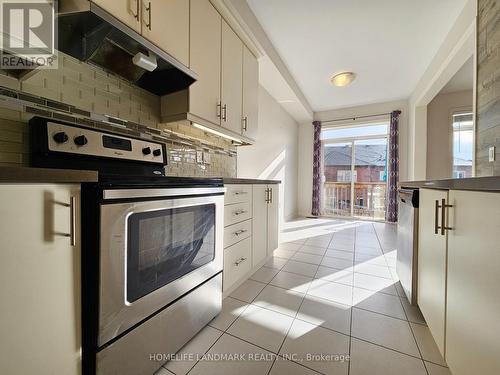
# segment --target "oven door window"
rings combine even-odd
[[[132,302],[214,260],[215,254],[215,204],[208,204],[132,214],[128,220],[127,273],[127,301]]]

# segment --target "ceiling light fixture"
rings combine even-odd
[[[343,87],[349,85],[356,78],[356,74],[353,72],[342,72],[336,74],[332,76],[330,80],[332,84],[338,87]]]

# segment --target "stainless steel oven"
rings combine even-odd
[[[169,304],[222,271],[223,243],[223,196],[224,188],[187,188],[121,189],[103,190],[103,200],[100,206],[100,251],[99,328],[98,345],[102,346],[158,310]]]

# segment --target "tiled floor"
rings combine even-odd
[[[396,276],[396,226],[378,223],[317,219],[294,221],[286,224],[282,234],[282,243],[269,262],[224,300],[222,313],[184,347],[180,352],[188,355],[184,361],[170,361],[156,375],[210,374],[265,375],[323,374],[379,375],[450,375],[442,358],[418,309],[407,302]]]

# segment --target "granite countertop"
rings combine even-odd
[[[458,179],[429,180],[425,181],[408,181],[398,183],[399,187],[416,188],[428,188],[444,190],[459,190],[482,191],[500,192],[500,176],[492,176],[490,177],[477,177]]]
[[[229,178],[225,177],[223,178],[224,184],[279,184],[282,182],[279,180],[267,180],[261,179],[241,178]]]
[[[98,181],[98,175],[97,171],[77,170],[44,168],[21,167],[10,167],[0,166],[0,183],[71,183],[94,182]]]

